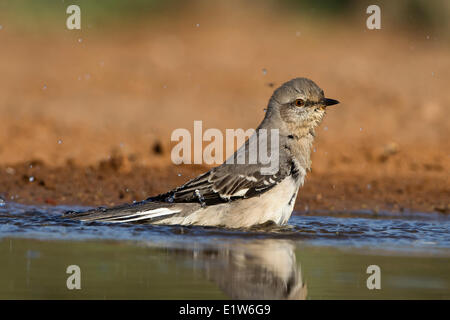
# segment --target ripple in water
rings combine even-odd
[[[283,238],[313,245],[347,247],[367,247],[392,250],[417,250],[424,251],[437,250],[448,254],[450,246],[450,220],[446,215],[424,214],[410,214],[405,217],[386,213],[381,215],[374,216],[364,212],[346,213],[344,217],[335,214],[315,216],[307,215],[293,215],[289,221],[289,225],[285,227],[263,226],[246,230],[229,230],[207,227],[158,226],[137,224],[112,224],[96,222],[83,222],[62,218],[62,213],[68,210],[81,210],[87,208],[76,206],[31,206],[7,202],[3,202],[0,206],[0,237],[71,240],[105,239],[162,242],[172,242],[183,241],[187,238],[195,238],[195,242],[208,242],[212,239],[216,240],[234,238]]]

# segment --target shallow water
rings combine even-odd
[[[93,222],[87,223],[60,218],[63,211],[83,208],[58,206],[40,207],[3,202],[0,206],[0,252],[2,259],[0,266],[0,298],[112,298],[195,299],[247,298],[299,299],[395,298],[450,298],[450,219],[447,215],[413,213],[400,215],[382,213],[375,216],[366,212],[325,215],[292,215],[289,227],[279,228],[267,227],[249,231],[194,227],[112,224]],[[81,290],[69,290],[66,285],[68,265],[78,265],[81,270]],[[381,271],[381,289],[368,290],[366,283],[368,265],[378,265]]]

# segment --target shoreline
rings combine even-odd
[[[27,162],[10,166],[0,165],[0,197],[6,201],[12,201],[24,204],[41,205],[63,205],[110,206],[142,200],[167,191],[182,184],[209,169],[205,166],[177,166],[173,165],[159,166],[140,166],[121,161],[120,158],[112,158],[107,161],[103,161],[94,166],[79,166],[69,163],[64,166],[53,167],[38,161]],[[380,212],[407,213],[411,212],[448,214],[450,211],[448,183],[442,172],[424,171],[392,175],[388,173],[372,172],[373,174],[343,171],[333,172],[317,172],[313,171],[308,174],[304,186],[300,189],[295,206],[294,211],[310,214],[363,211],[376,213]]]

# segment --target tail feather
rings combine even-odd
[[[82,212],[75,212],[73,211],[64,213],[64,217],[84,221],[122,222],[150,222],[169,217],[181,212],[182,210],[173,206],[175,204],[159,202],[147,202],[145,201],[133,204],[127,204],[110,208],[98,208]]]

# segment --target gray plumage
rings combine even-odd
[[[286,224],[292,212],[299,187],[303,185],[305,176],[311,165],[310,156],[312,144],[315,136],[314,130],[322,120],[327,106],[337,104],[338,101],[325,98],[324,93],[313,81],[305,78],[297,78],[285,83],[275,91],[269,101],[265,117],[252,137],[232,155],[234,160],[240,157],[248,160],[251,152],[257,152],[250,141],[267,142],[268,148],[271,147],[272,130],[278,130],[279,141],[274,154],[269,153],[271,157],[278,156],[278,166],[269,174],[262,169],[268,166],[258,158],[256,163],[240,164],[228,161],[173,190],[138,203],[110,208],[99,208],[83,212],[66,213],[67,217],[86,221],[125,222],[164,224],[219,226],[233,228],[243,228],[271,221],[279,225]],[[260,129],[265,129],[268,134],[263,136]]]

